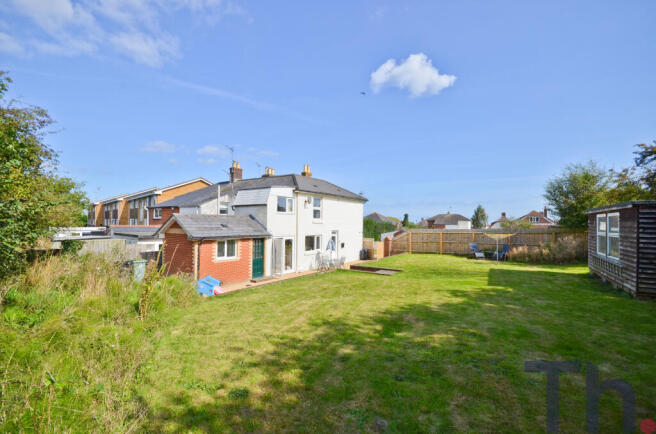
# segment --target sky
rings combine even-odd
[[[91,200],[172,184],[201,176],[213,182],[226,180],[233,151],[244,170],[244,177],[259,177],[269,165],[279,174],[298,173],[308,163],[314,175],[366,196],[365,211],[399,217],[408,212],[412,221],[449,211],[469,216],[480,203],[493,221],[504,211],[515,217],[544,206],[544,185],[568,164],[594,160],[608,169],[630,166],[635,144],[656,140],[656,34],[653,30],[656,8],[654,1],[540,1],[382,1],[285,2],[202,0],[4,0],[0,6],[0,65],[14,80],[8,96],[47,109],[56,123],[45,141],[59,153],[60,173],[84,183]]]

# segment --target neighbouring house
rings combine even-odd
[[[398,219],[394,217],[391,217],[385,216],[377,212],[373,212],[364,217],[364,219],[368,219],[372,220],[376,222],[389,223],[396,225],[397,227],[398,228],[402,226],[402,222]]]
[[[252,216],[238,215],[172,214],[157,231],[155,235],[164,235],[164,245],[162,251],[162,259],[168,274],[181,273],[190,273],[196,280],[208,276],[216,277],[224,284],[236,283],[264,276],[264,242],[271,237],[265,227]]]
[[[417,224],[418,228],[425,229],[429,228],[428,227],[428,221],[424,218],[422,217],[420,221]]]
[[[591,274],[595,275],[637,298],[644,299],[656,299],[656,201],[630,201],[588,210],[588,263]]]
[[[93,203],[88,210],[87,226],[112,226],[116,225],[129,226],[144,226],[159,225],[159,222],[155,222],[150,219],[148,209],[158,203],[166,201],[178,196],[212,185],[208,180],[201,177],[194,179],[162,188],[154,187],[134,193],[115,196]]]
[[[533,210],[526,214],[512,221],[518,223],[522,222],[529,223],[534,227],[539,228],[545,228],[554,227],[559,224],[548,216],[548,210],[545,206],[542,212]],[[505,212],[502,212],[499,219],[491,223],[488,227],[492,229],[504,228],[504,222],[511,223],[507,217]]]
[[[427,224],[427,228],[432,229],[471,229],[471,220],[468,218],[459,214],[453,213],[453,215],[450,211],[446,214],[438,214],[432,217],[426,218]]]
[[[233,162],[230,172],[230,180],[153,206],[153,212],[158,211],[162,218],[176,214],[191,215],[251,216],[263,225],[271,236],[263,241],[263,269],[260,275],[267,276],[306,271],[317,267],[319,255],[331,255],[335,258],[343,258],[345,262],[358,260],[362,244],[363,222],[363,205],[367,199],[350,191],[324,180],[313,177],[309,166],[305,166],[301,174],[275,175],[274,169],[267,167],[263,176],[256,178],[242,179],[242,170],[238,162]],[[212,276],[220,280],[222,276]]]

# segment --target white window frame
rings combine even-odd
[[[539,223],[540,219],[538,216],[529,216],[529,222],[533,224]]]
[[[158,220],[162,218],[162,209],[158,207],[159,208],[153,208],[153,217],[154,221],[156,219]]]
[[[239,256],[238,251],[238,244],[236,239],[225,239],[223,240],[218,240],[215,244],[215,255],[216,261],[222,261],[238,259]],[[228,250],[228,243],[234,243],[234,256],[227,256]],[[223,244],[223,255],[219,257],[220,249],[220,245]]]
[[[620,235],[620,229],[619,225],[620,215],[617,211],[616,213],[611,213],[607,214],[606,232],[607,240],[607,257],[615,260],[619,260],[620,256],[619,251],[617,257],[611,255],[610,252],[611,238],[616,238],[619,245]],[[618,226],[617,231],[611,231],[610,220],[613,216],[618,218]]]
[[[229,201],[219,201],[219,214],[222,215],[228,215],[229,213]]]
[[[292,197],[282,196],[277,196],[276,201],[276,209],[278,213],[285,214],[290,214],[294,212],[294,201]],[[278,208],[278,203],[281,199],[285,199],[285,210],[281,212]]]
[[[305,253],[314,253],[321,250],[321,246],[322,236],[320,235],[306,235],[304,239],[304,244],[303,248]],[[313,239],[313,249],[308,250],[307,247],[306,241],[308,237],[312,237]]]
[[[323,198],[315,196],[316,197],[312,197],[312,217],[314,221],[321,221],[323,216],[323,210],[322,212],[323,202]],[[315,211],[319,210],[319,217],[315,217]],[[319,202],[319,206],[317,206],[315,202],[317,199]]]

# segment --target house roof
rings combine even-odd
[[[175,197],[171,199],[151,206],[151,208],[180,207],[188,207],[199,206],[218,197],[218,190],[222,185],[226,185],[227,181],[223,183],[219,183]]]
[[[393,223],[395,224],[400,222],[396,219],[391,218],[383,215],[377,212],[374,212],[364,217],[365,219],[369,219],[373,220],[377,222],[386,222]]]
[[[164,232],[175,222],[180,226],[190,240],[217,239],[246,238],[254,238],[271,237],[264,226],[252,216],[230,215],[181,214],[175,213],[154,233],[155,237]]]
[[[117,235],[138,238],[152,238],[157,231],[158,227],[154,226],[134,226],[130,227],[122,226],[117,227],[115,226],[110,227],[110,232],[112,236]]]
[[[126,199],[128,200],[137,198],[143,196],[154,194],[158,194],[164,191],[174,188],[180,187],[194,182],[201,181],[211,186],[213,184],[206,179],[202,177],[198,177],[191,180],[183,181],[183,182],[171,185],[161,188],[157,187],[153,187],[132,193],[128,193],[115,196],[98,201],[98,203],[106,204],[114,202],[118,200],[122,200]]]
[[[602,212],[612,211],[617,210],[629,208],[641,206],[656,206],[656,200],[637,200],[635,201],[630,201],[618,203],[586,210],[586,214],[592,214]]]
[[[461,221],[470,221],[470,219],[466,217],[459,214],[451,213],[445,214],[438,214],[425,220],[431,221],[435,224],[442,225],[454,225]]]
[[[224,182],[177,197],[165,202],[160,203],[153,206],[161,208],[166,207],[197,206],[217,196],[217,188],[221,188],[222,193],[232,192],[236,193],[243,190],[251,190],[275,187],[288,187],[301,192],[312,193],[338,197],[365,202],[367,199],[362,196],[349,191],[327,181],[316,178],[294,174],[271,176],[256,178],[252,178],[235,181],[234,183]]]
[[[531,216],[535,217],[539,217],[539,218],[544,220],[547,222],[543,222],[533,223],[536,225],[556,225],[557,223],[552,219],[544,215],[544,212],[536,211],[537,210],[533,210],[528,213],[518,218],[517,220],[521,220]]]

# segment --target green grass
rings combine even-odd
[[[601,379],[619,378],[631,383],[636,394],[636,421],[656,416],[656,304],[636,301],[589,277],[586,266],[536,266],[505,264],[434,255],[401,255],[380,261],[376,264],[405,270],[391,277],[344,271],[306,277],[216,297],[173,315],[149,362],[141,370],[142,377],[136,393],[147,411],[142,428],[154,431],[290,431],[311,432],[364,431],[425,432],[474,431],[529,432],[544,431],[546,414],[545,374],[524,373],[524,360],[577,360],[598,365]],[[585,373],[560,375],[560,432],[584,432],[585,428]],[[614,392],[602,396],[600,423],[602,432],[621,431],[620,401]]]

